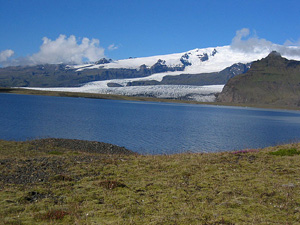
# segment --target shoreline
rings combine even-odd
[[[0,87],[0,93],[5,93],[25,95],[38,95],[42,96],[65,97],[83,98],[100,99],[115,100],[138,101],[152,102],[173,103],[194,104],[201,105],[220,106],[243,107],[257,108],[264,109],[290,110],[300,111],[300,107],[282,106],[277,105],[255,104],[236,103],[214,102],[201,102],[184,100],[159,98],[134,96],[117,95],[105,94],[90,93],[76,92],[71,92],[49,91],[45,91],[37,90],[22,88],[12,88]]]
[[[139,153],[135,151],[128,148],[107,142],[98,141],[92,140],[76,139],[68,138],[59,138],[49,137],[47,138],[36,138],[25,140],[12,140],[0,139],[0,143],[1,142],[13,143],[21,145],[26,145],[28,144],[33,146],[41,151],[41,149],[48,148],[48,147],[56,149],[57,148],[67,149],[70,151],[77,151],[81,152],[90,153],[109,155],[128,155],[151,156],[171,156],[185,154],[212,154],[210,155],[216,154],[239,153],[254,152],[258,152],[265,149],[277,148],[282,146],[295,145],[300,145],[300,141],[294,141],[288,142],[257,148],[246,148],[231,150],[225,150],[209,151],[197,152],[185,151],[166,154],[162,153],[161,154],[157,154]]]

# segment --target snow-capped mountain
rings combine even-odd
[[[100,68],[107,69],[118,69],[122,68],[127,69],[134,69],[139,70],[142,66],[146,66],[146,68],[151,68],[156,64],[160,64],[169,68],[176,68],[174,74],[196,74],[214,72],[220,71],[236,63],[247,63],[261,59],[267,56],[270,52],[267,48],[260,51],[246,52],[240,51],[229,46],[222,46],[224,47],[207,48],[190,50],[188,52],[165,55],[149,56],[151,57],[132,58],[114,61],[112,60],[101,60],[94,64],[89,64],[70,66],[78,71],[89,69],[96,69]],[[282,54],[285,58],[300,60],[300,56],[291,56]],[[160,79],[163,77],[163,73],[162,76],[151,76],[155,79]],[[168,72],[169,75],[173,73]]]
[[[262,59],[270,53],[270,49],[266,48],[243,51],[231,46],[224,46],[222,47],[196,49],[185,52],[166,55],[160,55],[148,57],[134,58],[119,60],[102,59],[94,63],[79,65],[69,65],[65,67],[66,74],[72,71],[78,75],[83,75],[90,78],[94,81],[75,88],[52,88],[49,90],[64,91],[70,91],[96,93],[101,93],[150,96],[168,98],[179,98],[192,99],[202,101],[213,101],[215,94],[221,92],[223,85],[233,76],[246,72],[249,68],[251,62]],[[300,60],[300,55],[286,55],[282,52],[282,56],[291,59]],[[290,48],[294,50],[300,51],[300,47],[284,47],[285,49]],[[273,45],[274,49],[280,49],[282,46]],[[213,85],[211,88],[206,85]],[[160,87],[158,85],[165,85]]]

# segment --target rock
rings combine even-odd
[[[112,62],[112,59],[109,59],[103,58],[95,62],[96,65],[102,64],[106,64]]]

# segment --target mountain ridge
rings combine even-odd
[[[100,59],[94,63],[79,65],[49,64],[33,66],[24,66],[0,68],[0,86],[5,87],[29,87],[41,90],[72,91],[91,93],[112,94],[118,94],[132,96],[149,96],[163,98],[177,98],[193,99],[199,101],[214,101],[216,93],[220,93],[224,85],[230,78],[248,71],[251,62],[264,58],[269,54],[268,49],[256,50],[245,52],[230,46],[212,47],[213,48],[194,49],[186,52],[137,58],[133,58],[120,60],[113,60],[104,58]],[[297,58],[297,56],[287,56],[290,58]],[[203,87],[209,85],[212,87]]]
[[[278,52],[273,51],[265,58],[253,62],[250,69],[246,73],[236,76],[228,81],[221,92],[217,97],[217,101],[222,102],[239,103],[262,104],[284,106],[293,106],[300,107],[300,61],[284,59]]]

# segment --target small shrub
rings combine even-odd
[[[50,178],[49,180],[52,181],[73,181],[73,180],[70,176],[62,174],[57,174],[59,175],[56,175]]]
[[[258,149],[244,149],[246,150],[242,150],[231,152],[233,154],[241,154],[246,153],[257,152],[260,150]]]
[[[289,156],[298,155],[300,154],[300,150],[299,152],[296,148],[293,148],[289,149],[280,149],[274,152],[270,152],[269,154],[279,156]]]
[[[48,154],[53,155],[62,155],[65,153],[58,151],[54,150],[49,152],[48,153]]]
[[[51,210],[49,211],[42,216],[41,219],[48,220],[60,220],[64,218],[65,216],[70,214],[69,212],[62,210]]]
[[[99,184],[99,186],[104,187],[104,188],[112,190],[113,189],[119,187],[123,187],[121,188],[127,187],[126,185],[117,181],[112,181],[106,180],[108,181],[101,181]]]

